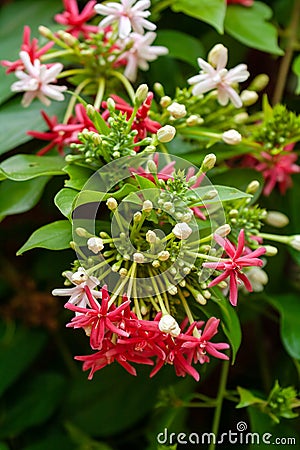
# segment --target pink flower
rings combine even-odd
[[[130,304],[130,300],[123,301],[121,305],[117,307],[113,306],[109,307],[109,302],[110,298],[106,286],[101,289],[102,299],[100,305],[98,302],[93,296],[88,286],[85,286],[84,289],[89,301],[91,308],[76,306],[69,302],[65,303],[66,308],[78,313],[66,327],[83,328],[90,337],[90,344],[93,349],[100,349],[101,351],[103,341],[107,332],[110,332],[120,336],[129,337],[128,333],[117,326],[122,317],[124,309]]]
[[[114,23],[114,22],[118,22],[118,29],[119,37],[122,39],[126,38],[132,30],[139,34],[143,34],[145,29],[152,31],[156,29],[156,25],[145,19],[150,15],[150,12],[144,10],[150,7],[151,3],[150,0],[139,0],[135,4],[136,0],[121,0],[121,3],[113,2],[109,2],[105,4],[97,4],[95,7],[96,12],[101,15],[108,16],[99,23],[99,27],[105,27]]]
[[[25,26],[23,36],[23,42],[21,46],[21,50],[27,53],[29,56],[31,63],[34,63],[35,60],[38,59],[50,49],[54,44],[54,42],[49,42],[38,50],[38,39],[34,38],[30,43],[30,35],[31,31],[29,26]],[[10,73],[18,70],[22,70],[25,68],[24,63],[22,59],[19,59],[13,62],[5,60],[1,61],[1,65],[8,68],[5,73]]]
[[[252,286],[246,275],[240,270],[244,267],[261,266],[263,265],[263,261],[257,258],[266,252],[265,248],[261,247],[253,251],[242,256],[245,250],[245,239],[244,230],[241,230],[238,237],[238,244],[236,248],[226,237],[225,239],[215,233],[214,237],[215,241],[223,248],[229,257],[228,259],[221,259],[217,262],[207,262],[203,263],[203,267],[210,268],[217,270],[223,270],[224,272],[218,276],[212,281],[209,283],[208,287],[214,286],[229,277],[230,281],[230,303],[235,307],[237,303],[238,291],[237,285],[239,280],[243,282],[246,289],[250,292],[252,292]]]
[[[94,10],[94,7],[96,3],[96,0],[92,0],[88,1],[81,12],[80,14],[77,3],[77,0],[63,0],[65,11],[62,13],[55,15],[55,21],[68,27],[66,31],[77,38],[82,32],[84,38],[88,38],[90,33],[96,33],[99,31],[97,26],[91,25],[85,23],[97,14]]]
[[[254,1],[255,0],[227,0],[227,5],[234,4],[239,4],[243,6],[249,7],[253,5]]]
[[[149,118],[149,113],[153,97],[153,93],[149,92],[146,99],[140,107],[139,107],[136,115],[132,125],[132,130],[136,130],[139,132],[135,138],[135,143],[145,138],[148,132],[151,133],[156,133],[161,126],[158,122],[154,121]],[[133,112],[133,107],[131,106],[119,96],[112,94],[111,97],[115,102],[115,108],[120,111],[125,112],[128,120]],[[103,118],[106,120],[109,116],[109,111],[107,110],[103,114]],[[105,108],[107,108],[107,102],[103,101],[101,105]]]

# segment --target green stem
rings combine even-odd
[[[281,243],[288,244],[289,242],[289,236],[285,236],[277,235],[266,233],[259,233],[259,236],[265,239]]]
[[[64,78],[72,75],[81,74],[86,74],[91,72],[89,70],[81,69],[71,69],[60,73],[56,78],[58,79],[60,78]]]
[[[116,71],[113,70],[110,72],[112,76],[114,76],[119,79],[125,88],[133,104],[134,104],[135,100],[135,94],[134,90],[131,85],[127,78],[122,74]]]
[[[185,298],[181,290],[179,288],[178,290],[178,294],[183,306],[190,323],[191,324],[195,322],[193,315]]]
[[[297,40],[298,27],[300,16],[300,4],[299,0],[295,0],[293,10],[291,16],[291,20],[288,28],[289,32],[289,36],[286,47],[284,56],[282,57],[280,65],[273,97],[272,104],[274,105],[281,102],[286,84],[289,71],[293,56],[294,50],[294,45]]]
[[[99,80],[98,89],[96,97],[94,103],[94,107],[95,109],[99,110],[101,105],[105,89],[105,79],[101,77]]]
[[[55,51],[51,53],[46,54],[42,56],[41,56],[40,60],[43,62],[50,60],[54,58],[57,58],[65,56],[71,54],[75,53],[74,52],[73,50],[69,49],[70,50],[65,50]],[[59,77],[58,75],[57,78]]]
[[[226,392],[226,387],[228,375],[229,367],[229,361],[225,361],[222,363],[222,367],[220,379],[219,388],[216,401],[217,401],[217,403],[214,415],[212,428],[212,432],[216,437],[218,434],[218,430],[219,430],[222,408],[223,402]],[[216,442],[211,442],[209,446],[209,450],[215,450],[216,446]]]
[[[92,82],[92,79],[88,78],[87,79],[81,82],[76,88],[71,98],[67,109],[63,120],[63,124],[66,124],[71,116],[78,96],[83,89],[90,83]]]

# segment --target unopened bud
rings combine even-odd
[[[265,220],[266,223],[274,227],[280,228],[286,226],[289,222],[289,218],[284,214],[278,211],[268,211]]]
[[[72,47],[79,41],[74,36],[69,33],[62,30],[59,30],[57,33],[57,34],[61,40],[62,39],[68,46]]]
[[[157,172],[157,166],[153,160],[149,160],[147,163],[147,168],[150,173],[156,174]]]
[[[176,286],[172,284],[170,284],[167,289],[167,290],[169,294],[174,296],[175,295],[176,295],[178,291]]]
[[[141,221],[142,219],[142,215],[140,211],[136,212],[133,216],[133,219],[135,223],[137,223]]]
[[[207,155],[206,155],[203,161],[201,166],[201,170],[202,172],[206,172],[214,167],[216,162],[216,155],[212,153],[211,153]]]
[[[258,190],[260,186],[260,185],[259,181],[255,180],[251,181],[247,187],[246,192],[246,193],[251,194],[255,194]]]
[[[246,112],[242,112],[237,114],[233,117],[234,122],[237,124],[243,124],[248,120],[249,116],[250,115]]]
[[[225,131],[222,135],[222,137],[223,141],[229,145],[236,145],[240,143],[242,139],[242,137],[240,133],[236,130],[235,129],[231,129],[227,131]]]
[[[107,207],[111,210],[113,211],[114,210],[118,207],[118,203],[117,203],[116,199],[115,199],[112,197],[110,197],[106,202]]]
[[[154,91],[161,97],[165,95],[164,90],[164,89],[161,83],[157,82],[155,82],[153,86]]]
[[[173,126],[169,125],[165,125],[164,127],[160,128],[157,132],[157,137],[159,141],[163,143],[167,143],[171,141],[174,137],[176,133],[176,129]]]
[[[154,244],[156,241],[157,237],[155,232],[151,230],[148,230],[146,234],[146,241],[149,243]]]
[[[216,229],[214,233],[222,237],[226,237],[231,232],[231,228],[229,224],[224,224]]]
[[[179,326],[175,318],[168,314],[164,314],[161,318],[158,325],[159,329],[162,333],[170,334],[171,336],[176,337],[180,334],[181,331]]]
[[[142,254],[143,253],[137,252],[133,254],[133,261],[137,263],[144,263],[145,259],[144,255]]]
[[[75,230],[76,234],[80,237],[90,237],[90,233],[85,229],[81,227],[77,227]]]
[[[76,272],[72,274],[71,279],[71,280],[74,284],[78,285],[88,280],[88,276],[84,268],[80,266]]]
[[[258,99],[258,95],[257,92],[248,90],[245,90],[241,92],[240,97],[242,101],[244,106],[250,106],[256,103]]]
[[[268,85],[269,81],[269,76],[265,74],[260,74],[254,78],[249,87],[252,90],[260,92],[261,91]]]
[[[147,213],[151,212],[153,208],[153,204],[152,201],[148,200],[146,200],[143,202],[142,211],[143,211]]]
[[[203,200],[210,200],[214,198],[218,195],[218,191],[216,189],[212,189],[210,190],[203,195]]]
[[[95,111],[96,113],[94,106],[90,104],[89,103],[86,107],[86,112],[88,116],[91,120],[93,120],[95,116]]]
[[[192,232],[192,229],[184,222],[180,223],[177,223],[173,229],[172,231],[175,236],[179,239],[183,240],[188,239]]]
[[[274,246],[268,245],[264,245],[264,247],[266,250],[265,255],[268,256],[274,256],[278,253],[278,249]]]
[[[114,101],[113,99],[109,97],[107,100],[107,109],[108,107],[109,111],[113,111],[115,110],[115,106],[116,106]]]
[[[167,107],[167,111],[176,119],[183,118],[186,114],[187,113],[186,108],[184,104],[180,104],[176,102],[174,102],[169,106]]]
[[[298,251],[300,251],[300,235],[293,235],[295,236],[291,236],[289,241],[289,245],[293,248]]]
[[[169,259],[170,255],[169,251],[165,250],[163,251],[161,251],[158,255],[158,259],[161,261],[165,261]]]
[[[121,268],[119,271],[120,276],[123,278],[125,278],[127,276],[128,270],[125,268]]]
[[[195,297],[196,300],[199,304],[204,305],[208,302],[207,301],[201,293],[198,293]]]
[[[135,100],[138,105],[140,105],[146,100],[148,93],[149,90],[147,85],[145,84],[141,84],[136,91],[135,96]]]
[[[162,97],[161,97],[160,101],[160,105],[164,108],[168,107],[171,104],[172,100],[169,96],[164,96]]]
[[[204,120],[203,118],[202,118],[198,115],[190,115],[186,120],[187,127],[188,126],[194,126],[203,124]]]
[[[218,64],[220,60],[227,60],[228,50],[224,45],[220,44],[216,44],[210,51],[208,55],[208,61],[212,66],[217,67]]]
[[[38,28],[40,34],[45,37],[49,39],[52,39],[53,35],[52,31],[48,28],[42,25]]]
[[[160,262],[157,260],[155,260],[152,262],[152,266],[155,268],[159,268],[160,266]]]
[[[94,253],[97,254],[104,248],[103,240],[101,238],[95,237],[91,237],[93,238],[89,238],[87,242],[88,249]]]

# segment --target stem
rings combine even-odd
[[[99,80],[98,89],[96,97],[94,103],[94,108],[96,109],[100,109],[100,108],[102,101],[104,93],[105,87],[105,79],[101,77]]]
[[[77,99],[77,97],[82,90],[83,90],[85,86],[92,82],[92,79],[88,78],[79,84],[75,90],[71,98],[67,109],[63,120],[63,124],[66,124],[71,116],[72,114],[73,109]]]
[[[212,433],[214,433],[214,436],[217,436],[219,428],[221,416],[223,402],[226,392],[226,387],[228,375],[229,367],[229,361],[224,361],[222,367],[219,386],[218,394],[216,399],[217,403],[214,415],[212,429]],[[215,450],[216,446],[216,442],[211,442],[209,446],[209,450]]]
[[[286,84],[289,71],[295,49],[294,45],[297,40],[298,25],[300,16],[300,4],[299,0],[295,0],[293,10],[291,16],[291,21],[288,28],[289,33],[289,37],[287,43],[284,56],[282,57],[279,69],[279,71],[275,88],[272,103],[274,105],[281,102]]]
[[[47,54],[44,55],[40,57],[40,60],[43,62],[47,61],[51,59],[65,56],[69,54],[73,54],[74,52],[73,50],[69,49],[70,50],[65,50],[55,51],[51,53]],[[55,77],[58,78],[58,77],[59,76]]]
[[[288,236],[284,236],[272,234],[266,233],[259,233],[259,236],[265,239],[281,243],[288,244],[289,240],[289,238]]]
[[[194,318],[187,302],[181,290],[179,288],[178,290],[178,294],[179,296],[186,313],[190,323],[191,324],[195,322]]]
[[[133,104],[134,104],[135,100],[135,93],[130,83],[126,77],[122,74],[116,71],[113,70],[109,73],[119,79],[125,88]]]

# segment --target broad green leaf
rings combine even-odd
[[[61,401],[65,385],[65,381],[62,375],[52,372],[38,374],[26,383],[22,383],[22,395],[17,396],[14,401],[12,397],[9,406],[3,419],[0,419],[0,438],[13,438],[28,428],[42,424],[52,415]]]
[[[64,216],[70,219],[72,215],[73,208],[72,208],[74,200],[78,193],[76,190],[68,188],[62,188],[56,195],[54,199],[55,204]]]
[[[22,450],[55,450],[53,449],[61,450],[59,449],[68,450],[80,450],[74,447],[74,443],[71,439],[62,428],[60,424],[58,424],[56,429],[50,430],[49,431],[49,427],[42,428],[41,436],[35,436],[34,440],[31,439],[30,443],[24,446]],[[92,448],[88,450],[93,450]]]
[[[183,12],[183,13],[212,25],[219,33],[223,34],[223,24],[226,11],[226,3],[222,0],[174,0],[170,7],[176,12]]]
[[[65,162],[63,158],[58,156],[43,156],[19,154],[6,159],[0,166],[0,169],[5,176],[11,180],[19,181],[23,181],[35,178],[40,176],[55,175],[64,175],[63,169]]]
[[[72,239],[72,227],[70,222],[66,220],[61,220],[45,225],[33,232],[25,244],[18,250],[17,255],[21,255],[26,251],[30,250],[34,248],[43,248],[53,250],[59,250],[66,249],[70,247],[70,242]]]
[[[281,55],[284,53],[277,43],[278,37],[276,28],[270,23],[268,21],[272,16],[272,9],[264,3],[257,1],[255,1],[251,8],[246,8],[240,5],[232,5],[228,6],[224,24],[225,30],[228,34],[249,47],[277,55]]]
[[[222,318],[221,323],[222,328],[231,346],[232,354],[232,364],[234,364],[237,352],[241,344],[242,336],[241,328],[239,318],[234,307],[233,308],[228,299],[222,294],[219,288],[212,288],[213,293],[212,300],[219,306],[221,313]]]
[[[212,204],[220,202],[231,201],[239,199],[251,198],[252,196],[235,188],[228,186],[211,185],[209,186],[205,186],[196,188],[191,191],[192,198],[190,198],[190,204],[194,206],[203,204],[204,203],[205,205]],[[211,199],[206,199],[205,197],[207,193],[212,190],[216,190],[219,194]]]
[[[101,202],[106,200],[111,197],[115,198],[117,200],[121,200],[129,194],[133,192],[137,191],[137,187],[126,182],[120,189],[114,192],[106,192],[108,193],[98,191],[86,190],[81,191],[78,195],[76,200],[74,204],[77,207],[83,204],[94,202]]]
[[[0,185],[0,215],[3,216],[22,213],[29,210],[36,205],[40,198],[46,185],[50,178],[48,177],[39,177],[41,178],[19,182],[8,180],[3,181]]]
[[[294,60],[292,66],[293,71],[294,73],[297,77],[297,85],[295,93],[298,95],[300,94],[300,55],[298,55]]]
[[[20,102],[22,97],[18,96],[0,107],[0,121],[2,128],[3,126],[2,133],[3,137],[0,142],[0,155],[26,142],[30,141],[33,138],[27,134],[27,130],[47,130],[47,126],[44,121],[40,113],[41,110],[45,110],[49,116],[57,115],[60,118],[66,106],[65,102],[55,102],[53,101],[49,107],[45,108],[45,106],[38,101],[34,101],[28,108],[23,108]]]
[[[197,59],[199,57],[204,57],[205,53],[204,47],[202,45],[199,40],[187,34],[180,31],[174,30],[159,30],[157,36],[155,43],[155,45],[159,45],[166,46],[169,51],[168,56],[175,58],[188,63],[198,68]]]
[[[266,297],[267,300],[279,311],[280,315],[280,332],[282,341],[284,346],[286,350],[290,356],[296,359],[300,359],[300,338],[299,315],[299,295],[291,293],[288,293],[283,295],[275,295]]]
[[[8,323],[0,322],[0,352],[1,356],[0,361],[0,371],[1,375],[0,380],[0,395],[21,375],[34,360],[42,348],[46,340],[46,336],[44,332],[40,330],[28,329],[21,326],[16,327],[14,323],[10,322]]]
[[[70,179],[65,181],[65,187],[71,188],[80,191],[84,186],[89,179],[94,173],[92,170],[82,166],[76,165],[69,165],[64,167],[63,171],[69,175]]]
[[[237,390],[240,396],[240,400],[238,404],[237,403],[236,408],[241,408],[246,407],[253,404],[262,403],[266,403],[264,400],[256,396],[250,391],[239,386],[237,386]]]

